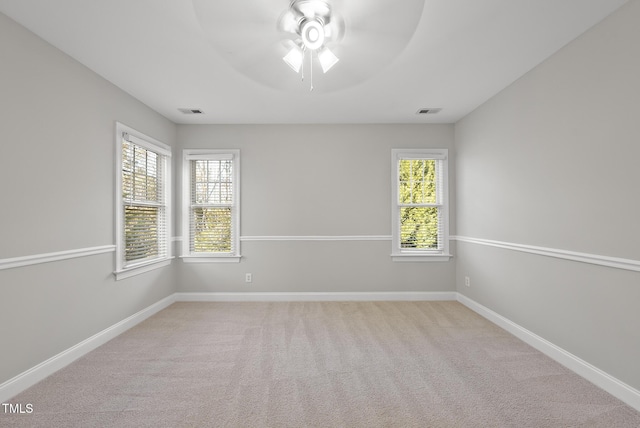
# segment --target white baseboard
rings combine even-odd
[[[551,358],[637,410],[640,411],[640,391],[630,386],[574,355],[515,323],[458,292],[457,300],[461,303],[485,318],[502,328]]]
[[[457,292],[250,292],[226,292],[188,293],[175,293],[175,301],[180,302],[261,302],[326,301],[439,301],[456,300]]]
[[[0,402],[6,402],[11,398],[69,364],[124,332],[139,323],[172,304],[175,300],[174,295],[170,295],[156,303],[117,323],[58,354],[5,382],[0,385]]]

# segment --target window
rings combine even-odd
[[[187,262],[208,261],[238,262],[240,258],[239,237],[239,215],[240,209],[239,180],[239,150],[184,150],[183,155],[183,234],[189,234],[183,241],[182,259]]]
[[[393,149],[392,154],[392,240],[393,244],[392,255],[394,261],[440,261],[449,259],[448,215],[448,149],[411,149],[405,150]]]
[[[170,251],[170,164],[171,148],[118,122],[116,126],[117,178],[116,244],[117,248],[116,278],[121,279],[169,264],[171,256]]]

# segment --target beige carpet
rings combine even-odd
[[[184,426],[277,427],[640,427],[640,414],[458,303],[452,302],[354,302],[346,303],[176,303],[9,401],[13,403],[32,404],[34,413],[12,416],[0,413],[0,427],[180,427]]]

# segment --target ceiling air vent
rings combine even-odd
[[[199,109],[183,108],[178,108],[178,109],[181,113],[190,115],[193,114],[203,114],[203,111]]]
[[[434,114],[438,113],[443,109],[439,108],[421,108],[415,113],[419,115],[428,114]]]

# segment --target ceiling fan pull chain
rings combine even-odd
[[[303,48],[302,51],[301,72],[301,81],[304,82],[304,60],[306,51],[307,50]]]
[[[310,92],[312,92],[314,88],[313,85],[313,50],[310,50],[310,56],[309,54],[310,60],[310,67],[309,65],[310,71],[309,70],[310,75]]]

